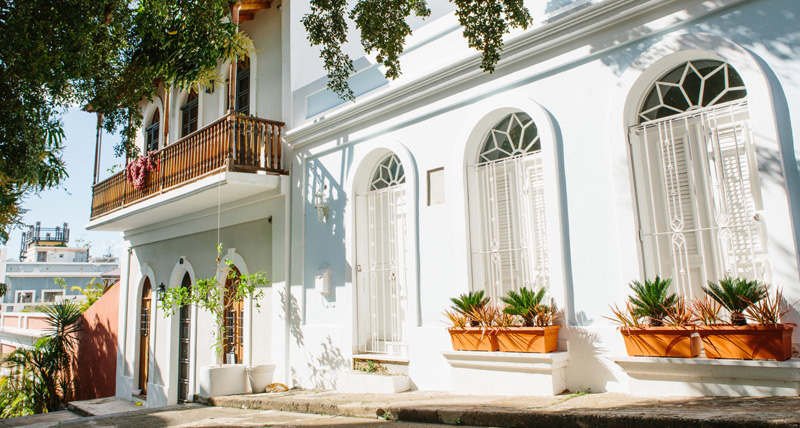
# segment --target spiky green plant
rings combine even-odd
[[[535,327],[544,327],[553,325],[555,321],[559,319],[561,315],[561,311],[558,308],[553,298],[549,304],[541,304],[536,306],[534,310],[535,317],[534,321]]]
[[[642,321],[640,316],[633,313],[630,302],[626,302],[626,306],[621,309],[616,305],[610,306],[612,312],[614,317],[603,317],[619,324],[623,327],[642,327]]]
[[[750,281],[745,278],[736,278],[725,276],[718,284],[708,281],[708,287],[703,288],[704,292],[730,312],[730,320],[732,325],[746,325],[747,323],[744,313],[748,307],[758,302],[767,296],[767,292],[766,285],[757,280]]]
[[[38,339],[32,348],[19,348],[3,357],[2,365],[23,377],[3,384],[0,393],[0,403],[15,408],[11,413],[7,413],[0,408],[0,414],[7,416],[12,415],[19,416],[27,414],[31,411],[36,412],[45,410],[54,411],[66,406],[73,394],[71,368],[77,349],[77,334],[80,330],[81,311],[78,305],[70,301],[56,303],[46,309],[48,327],[46,335]],[[10,397],[14,397],[8,405]],[[22,405],[23,400],[28,404]]]
[[[775,325],[780,323],[783,316],[788,313],[797,302],[789,305],[783,298],[782,290],[778,289],[772,295],[768,292],[766,297],[750,306],[746,310],[747,314],[745,316],[754,322],[761,325]]]
[[[645,280],[644,284],[635,280],[628,285],[635,294],[628,299],[631,304],[631,313],[638,316],[647,317],[651,326],[661,326],[670,309],[676,304],[677,300],[676,294],[668,292],[671,282],[670,278],[661,278],[657,275],[652,281],[647,279]]]
[[[476,326],[480,323],[473,318],[471,314],[476,308],[485,307],[489,302],[489,298],[484,295],[483,289],[475,292],[471,291],[465,294],[462,294],[455,298],[450,299],[453,304],[452,309],[458,313],[465,315],[469,319],[472,326]]]
[[[500,299],[509,306],[504,309],[504,313],[521,317],[523,321],[523,326],[527,327],[531,327],[535,325],[536,313],[536,309],[541,303],[544,297],[546,289],[542,288],[536,292],[530,290],[523,286],[519,291],[509,290],[506,296]]]

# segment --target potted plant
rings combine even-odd
[[[501,300],[507,305],[503,310],[503,314],[511,317],[498,325],[497,338],[500,352],[550,353],[556,350],[558,333],[560,326],[552,324],[559,318],[560,314],[555,303],[551,301],[549,305],[541,303],[544,297],[546,289],[542,288],[537,293],[524,287],[517,292],[511,289]],[[514,325],[514,318],[522,319],[522,326]]]
[[[454,350],[481,351],[498,351],[498,346],[496,333],[493,328],[500,311],[494,306],[489,304],[489,299],[485,297],[483,291],[465,293],[456,298],[451,298],[452,305],[451,310],[443,312],[453,325],[447,329],[451,337],[451,342]]]
[[[695,310],[703,324],[696,328],[702,340],[707,358],[756,359],[783,361],[792,357],[791,340],[793,325],[780,323],[781,317],[789,311],[791,306],[785,304],[780,289],[770,296],[766,285],[756,280],[726,277],[717,284],[710,281],[705,289],[706,299],[695,303]],[[729,313],[728,320],[719,315],[721,308],[725,308]],[[755,325],[747,324],[749,318]]]
[[[684,300],[679,300],[676,294],[668,292],[672,279],[656,277],[651,281],[646,279],[644,284],[634,280],[629,286],[633,294],[628,300],[624,309],[620,309],[616,306],[612,307],[613,318],[608,318],[622,325],[618,328],[621,332],[628,356],[670,357],[690,358],[698,356],[700,352],[700,341],[695,331],[691,309]]]
[[[198,384],[201,395],[207,397],[247,392],[247,378],[245,366],[240,364],[223,364],[224,339],[226,332],[224,318],[234,301],[248,298],[253,300],[255,308],[261,308],[258,302],[264,295],[262,288],[269,283],[263,270],[249,275],[241,275],[231,260],[224,260],[224,265],[220,264],[222,249],[222,243],[217,246],[217,275],[208,278],[198,278],[190,289],[179,287],[173,287],[166,289],[161,300],[162,309],[166,316],[174,315],[179,308],[185,305],[195,305],[211,313],[215,325],[211,332],[213,339],[212,349],[216,352],[217,365],[200,367],[198,377]],[[226,279],[232,281],[233,296],[226,298]],[[265,367],[255,367],[266,373]],[[273,371],[269,370],[270,377]]]

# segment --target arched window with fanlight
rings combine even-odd
[[[406,330],[407,314],[407,285],[406,228],[407,214],[405,169],[396,154],[388,154],[373,167],[368,184],[364,183],[367,190],[356,195],[356,251],[358,347],[359,352],[402,356],[409,355]]]
[[[634,174],[640,241],[645,277],[671,277],[677,291],[686,296],[697,295],[708,280],[715,281],[726,275],[764,280],[769,273],[766,243],[766,230],[760,184],[750,126],[746,89],[740,76],[730,64],[717,60],[705,59],[685,62],[674,67],[650,85],[638,111],[638,124],[630,127],[629,138],[632,170]]]
[[[150,120],[148,125],[145,129],[145,152],[155,151],[159,149],[159,139],[160,117],[159,112],[160,111],[156,110]]]
[[[198,129],[198,94],[192,89],[188,95],[186,103],[180,108],[181,112],[181,138],[185,137]]]
[[[474,290],[485,290],[487,296],[498,299],[510,290],[517,290],[522,287],[536,289],[549,287],[549,264],[546,229],[543,160],[537,127],[529,115],[519,112],[507,115],[487,133],[474,164],[468,167],[470,196],[469,200],[472,280]]]

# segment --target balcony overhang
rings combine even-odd
[[[233,172],[224,170],[162,193],[156,194],[127,206],[122,207],[91,220],[86,226],[86,230],[99,231],[119,231],[123,232],[166,221],[188,216],[199,211],[280,188],[281,176],[272,174]]]

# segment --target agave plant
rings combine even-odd
[[[747,308],[763,299],[767,296],[766,285],[756,280],[749,281],[745,278],[734,278],[726,276],[716,284],[708,280],[708,287],[703,288],[704,292],[730,312],[730,320],[732,325],[746,325],[747,321],[744,314]]]
[[[504,310],[505,314],[515,315],[521,317],[523,321],[523,326],[528,327],[534,327],[536,320],[536,308],[540,306],[545,294],[545,289],[541,288],[537,293],[524,287],[521,287],[519,291],[509,290],[506,297],[502,297],[501,300],[508,305]]]
[[[651,281],[646,279],[644,284],[634,280],[629,286],[634,293],[629,299],[631,310],[630,314],[648,318],[650,326],[661,326],[668,313],[676,303],[678,299],[675,293],[669,294],[668,292],[671,282],[670,278],[661,278],[657,276]]]
[[[450,299],[453,304],[452,308],[455,312],[463,314],[469,319],[472,326],[476,326],[480,323],[470,314],[477,308],[485,307],[489,302],[489,298],[484,296],[484,291],[480,290],[475,292],[471,291],[465,294],[462,294],[455,298]]]

